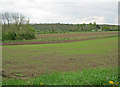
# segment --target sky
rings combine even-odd
[[[97,24],[118,24],[118,0],[0,0],[0,12],[17,12],[22,14],[30,19],[30,23],[64,23],[75,24],[88,23],[96,21]]]

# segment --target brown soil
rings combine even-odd
[[[102,66],[107,67],[111,65],[116,65],[116,66],[118,65],[117,60],[118,60],[117,55],[117,50],[111,53],[111,51],[109,56],[108,54],[106,55],[87,54],[73,55],[65,56],[61,56],[57,54],[55,55],[56,54],[46,55],[37,55],[33,57],[27,59],[41,61],[44,63],[36,64],[28,64],[21,66],[18,65],[10,68],[9,66],[9,68],[13,70],[11,71],[10,71],[6,69],[4,69],[3,73],[2,71],[2,76],[5,78],[16,78],[20,77],[25,79],[25,78],[27,79],[29,77],[39,76],[46,73],[50,73],[54,71],[55,71],[59,72],[58,71],[62,72],[67,71],[71,71],[82,70],[86,68],[89,68],[104,67]],[[114,58],[112,57],[111,59],[111,56],[112,54],[112,56],[114,56]],[[19,75],[16,74],[21,74],[21,76]],[[8,63],[3,63],[6,64]]]
[[[9,45],[22,45],[35,44],[48,44],[61,43],[71,42],[76,41],[83,41],[87,40],[98,39],[98,37],[94,38],[89,38],[78,40],[72,40],[58,41],[41,41],[37,42],[39,41],[31,42],[12,42],[2,43],[2,46]],[[111,38],[109,37],[99,37],[99,39],[102,38]]]

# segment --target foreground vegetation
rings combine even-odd
[[[118,79],[118,69],[116,68],[110,67],[112,68],[104,68],[90,69],[86,69],[80,72],[80,71],[62,72],[64,73],[60,72],[54,72],[50,74],[50,73],[45,74],[40,76],[41,77],[35,77],[31,79],[31,78],[27,80],[20,80],[20,78],[16,79],[10,79],[6,81],[4,78],[2,84],[4,85],[111,85],[111,84],[109,82],[109,81],[113,81],[115,83],[113,84],[112,85],[118,85],[119,85],[118,82],[119,82]]]

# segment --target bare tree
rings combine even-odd
[[[4,12],[4,15],[8,25],[9,26],[11,18],[11,17],[10,13],[6,12],[5,14]]]
[[[5,28],[5,25],[9,25],[8,26],[11,24],[15,24],[18,28],[17,27],[18,31],[20,30],[22,25],[25,24],[29,24],[29,18],[27,18],[21,14],[20,13],[10,12],[4,12],[6,13],[2,13],[2,22]]]
[[[9,40],[22,39],[30,39],[35,38],[35,31],[34,33],[33,29],[29,24],[29,18],[27,18],[21,14],[20,13],[10,12],[6,12],[1,14],[2,16],[2,18],[1,17],[0,19],[2,19],[3,28],[2,27],[3,38],[1,39],[5,40]]]
[[[2,16],[2,20],[3,24],[11,25],[10,24],[12,20],[12,16],[11,13],[7,12],[1,14]]]
[[[9,24],[7,25],[12,24],[17,24],[15,25],[24,24],[29,24],[29,19],[24,16],[23,15],[19,13],[14,13],[16,12],[12,13],[14,12],[4,12],[6,13],[2,13],[2,18],[3,24]]]
[[[2,24],[5,24],[3,25],[7,24],[5,22],[5,17],[3,13],[1,15]]]
[[[12,16],[13,21],[12,19],[13,22],[11,23],[16,24],[17,27],[19,23],[19,14],[17,13],[13,13]]]

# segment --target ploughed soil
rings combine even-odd
[[[105,36],[112,35],[116,35],[119,33],[117,32],[85,32],[81,33],[64,33],[50,34],[37,34],[37,37],[38,39],[43,38],[59,38],[66,37],[64,38],[71,37],[83,37],[90,36],[88,37],[95,36],[102,36],[100,35]]]
[[[79,41],[90,40],[95,39],[106,38],[110,38],[107,36],[111,36],[118,35],[118,32],[97,32],[93,33],[89,32],[91,33],[74,33],[68,34],[70,33],[66,34],[47,34],[37,35],[37,37],[38,39],[43,38],[61,38],[65,37],[66,38],[71,37],[69,38],[73,37],[77,37],[75,38],[82,37],[81,39],[69,40],[54,41],[30,41],[16,42],[10,42],[2,43],[3,47],[5,45],[20,45],[35,44],[47,44],[62,43],[68,42]],[[99,36],[101,37],[96,37]]]
[[[34,62],[35,61],[39,61],[39,63],[35,64],[30,64],[26,62],[26,64],[22,63],[20,64],[22,65],[17,64],[17,61],[13,61],[3,62],[3,66],[4,65],[10,64],[14,66],[11,67],[8,67],[8,69],[3,69],[2,73],[2,77],[7,78],[18,78],[20,77],[22,79],[27,79],[29,77],[34,77],[42,75],[48,73],[52,73],[53,71],[57,71],[58,73],[58,71],[62,72],[67,71],[75,71],[80,70],[80,71],[86,68],[90,68],[103,67],[107,67],[111,65],[113,65],[117,67],[118,64],[117,59],[118,61],[117,54],[117,50],[113,51],[115,52],[111,52],[111,54],[111,55],[104,55],[89,54],[85,55],[84,54],[80,55],[60,56],[62,55],[45,55],[39,56],[37,55],[33,57],[29,57],[29,61],[30,60]],[[112,55],[115,58],[111,58],[111,56]],[[44,63],[40,63],[41,60]],[[94,59],[91,59],[92,58]]]
[[[89,38],[78,40],[72,40],[58,41],[41,41],[37,42],[39,41],[31,42],[12,42],[2,43],[3,47],[5,45],[21,45],[34,44],[48,44],[61,43],[69,42],[78,41],[90,40],[94,39],[98,39],[98,37],[94,38]],[[109,37],[99,37],[102,38],[111,38]]]

